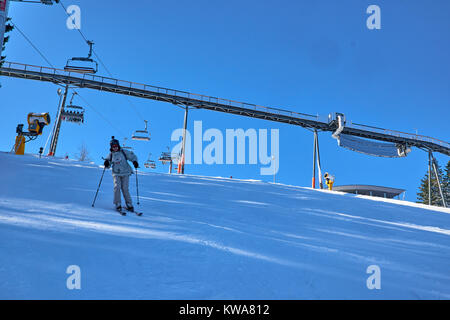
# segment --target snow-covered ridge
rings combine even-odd
[[[31,155],[20,156],[0,152],[0,299],[331,299],[450,299],[450,210],[425,206],[403,201],[372,198],[286,185],[216,177],[184,176],[140,172],[139,177],[140,209],[145,216],[128,215],[124,218],[112,210],[112,180],[110,171],[106,171],[95,208],[91,205],[103,169],[93,164],[54,158],[39,158]],[[81,271],[81,290],[68,290],[67,285],[67,266],[78,265]],[[367,267],[377,265],[381,271],[381,289],[369,289]],[[130,179],[131,193],[135,202],[135,179]]]

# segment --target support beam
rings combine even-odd
[[[183,127],[183,134],[182,147],[180,161],[178,165],[178,173],[183,174],[184,174],[185,159],[185,155],[186,151],[185,152],[186,138],[187,125],[188,113],[188,106],[185,106],[184,124]]]
[[[58,115],[56,120],[49,151],[49,156],[55,156],[61,125],[62,121],[62,116],[61,116],[64,110],[67,96],[69,87],[69,85],[66,85],[65,91],[63,97],[62,102],[59,108]]]
[[[316,177],[316,164],[317,146],[317,133],[318,132],[314,131],[314,138],[313,155],[313,171],[312,184],[312,188],[315,189],[316,185],[315,181]]]
[[[430,156],[432,160],[432,164],[434,171],[439,190],[443,205],[444,208],[448,207],[447,206],[443,192],[439,176],[436,163],[436,160],[431,152],[430,151]]]
[[[5,62],[4,66],[0,69],[0,75],[25,79],[43,81],[61,84],[67,84],[80,88],[86,88],[154,100],[203,109],[227,113],[289,124],[322,131],[335,132],[338,128],[336,121],[324,120],[316,116],[292,111],[246,103],[176,90],[115,79],[94,75],[80,74],[52,68],[27,65],[18,63]],[[363,138],[405,145],[438,152],[450,156],[450,143],[429,137],[357,124],[352,122],[343,129],[341,133]]]
[[[323,189],[323,183],[322,176],[321,163],[320,152],[318,135],[317,130],[314,131],[316,138],[316,144],[317,160],[317,164],[319,180],[319,185],[320,189]]]
[[[431,207],[432,203],[432,188],[431,186],[432,182],[431,177],[432,171],[431,173],[432,161],[431,152],[429,152],[428,161],[428,190],[429,204]]]

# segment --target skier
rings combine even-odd
[[[330,176],[328,172],[324,174],[324,177],[326,181],[326,185],[327,185],[329,190],[332,190],[334,182],[335,177],[331,175]]]
[[[121,201],[121,191],[123,195],[126,203],[126,209],[134,213],[134,209],[129,191],[129,177],[134,173],[127,161],[131,161],[136,169],[139,167],[137,156],[132,152],[121,148],[118,140],[113,136],[110,145],[110,150],[111,152],[106,159],[104,163],[105,168],[109,169],[112,163],[112,172],[114,184],[114,204],[117,211],[122,212]]]

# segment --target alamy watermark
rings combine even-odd
[[[372,274],[367,278],[366,285],[369,290],[371,290],[375,289],[380,290],[381,288],[381,270],[379,266],[377,265],[371,265],[367,267],[366,272],[368,274]]]
[[[230,165],[237,164],[261,165],[266,167],[260,168],[260,175],[272,175],[278,173],[280,160],[279,155],[279,129],[270,129],[270,153],[269,155],[268,129],[255,129],[251,128],[244,131],[244,129],[225,129],[225,136],[220,129],[210,128],[203,132],[203,125],[202,121],[194,121],[194,127],[193,134],[188,130],[186,130],[185,152],[184,164],[206,164],[210,165],[217,164],[219,165],[224,164]],[[183,146],[183,136],[184,130],[181,128],[173,131],[171,137],[171,141],[179,142],[172,150],[172,155],[176,155],[180,154]],[[206,146],[203,142],[207,142]]]
[[[66,282],[66,285],[67,289],[72,290],[81,290],[81,270],[79,266],[77,265],[69,265],[66,270],[66,274],[67,274],[71,275],[67,278]]]
[[[377,5],[371,5],[367,8],[366,13],[371,15],[366,19],[366,25],[369,30],[375,30],[373,29],[380,30],[381,28],[381,10],[379,6]]]
[[[75,5],[70,5],[67,9],[67,11],[66,11],[69,16],[66,21],[66,25],[69,30],[75,30],[73,29],[80,30],[81,28],[81,10],[79,6]]]

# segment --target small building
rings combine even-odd
[[[370,196],[387,198],[391,199],[397,197],[400,199],[400,194],[404,194],[405,190],[396,188],[378,186],[366,185],[345,185],[341,186],[337,186],[333,187],[333,190],[343,192],[361,195],[366,195]]]

